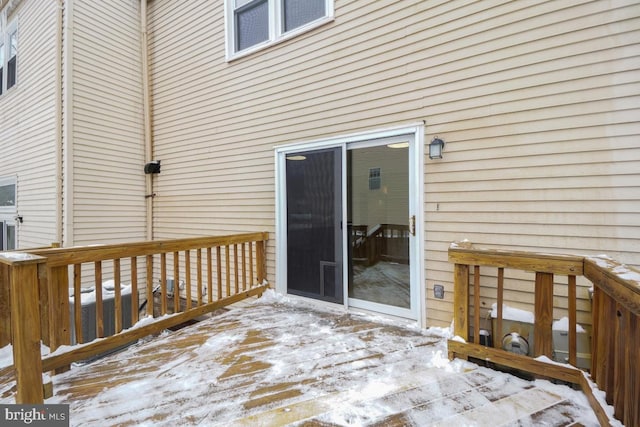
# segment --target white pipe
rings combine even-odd
[[[63,18],[64,0],[59,0],[57,5],[56,36],[56,92],[55,99],[56,135],[55,140],[56,147],[55,151],[56,173],[56,179],[55,186],[56,190],[55,241],[57,243],[62,244],[63,234],[63,207],[62,203],[63,197],[62,179],[63,181],[62,160],[63,139],[62,130],[62,90],[63,80],[62,71],[63,51],[62,47],[63,31]]]
[[[74,245],[74,205],[73,201],[74,189],[74,167],[73,106],[74,99],[73,86],[73,52],[74,30],[73,0],[65,0],[66,6],[63,31],[64,38],[62,68],[63,66],[64,88],[62,96],[63,100],[63,115],[64,119],[63,136],[64,161],[63,166],[63,175],[64,179],[63,184],[62,191],[64,195],[63,206],[63,239],[61,242],[63,247]]]
[[[153,161],[153,141],[151,121],[152,120],[150,82],[149,75],[148,48],[147,23],[147,0],[141,0],[141,9],[140,13],[141,19],[141,54],[142,74],[144,129],[145,164]],[[154,236],[153,229],[153,174],[145,174],[146,204],[146,240],[153,240]]]

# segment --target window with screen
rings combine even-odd
[[[17,82],[18,50],[18,34],[16,22],[12,22],[7,25],[6,20],[6,16],[2,12],[1,19],[0,52],[0,95],[4,94],[10,89],[15,86]]]
[[[253,51],[320,25],[333,18],[333,0],[225,0],[227,32],[227,59]]]

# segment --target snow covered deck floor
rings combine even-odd
[[[369,316],[317,311],[299,302],[282,301],[272,295],[181,330],[139,343],[121,352],[54,377],[54,396],[45,403],[71,403],[71,425],[133,425],[272,426],[289,425],[312,426],[359,425],[383,426],[480,425],[597,425],[596,419],[581,393],[543,381],[532,383],[462,361],[449,362],[446,358],[446,344],[441,331],[422,331]]]

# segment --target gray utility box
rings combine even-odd
[[[497,331],[497,318],[492,318],[493,339],[496,340],[500,348],[516,353],[530,356],[534,356],[534,325],[530,323],[516,320],[503,319],[502,324],[502,331]],[[518,338],[513,337],[515,333]]]
[[[90,342],[96,338],[96,302],[91,289],[83,290],[83,296],[81,305],[82,331],[82,337],[84,343]],[[114,294],[106,289],[103,289],[103,314],[104,336],[107,337],[115,334],[115,303]],[[122,318],[122,329],[131,327],[131,292],[125,292],[124,288],[121,296]],[[74,315],[75,305],[73,297],[70,297],[71,333],[71,344],[73,345],[77,343]]]
[[[577,354],[576,363],[578,368],[587,370],[591,370],[591,354],[590,337],[587,332],[577,332],[576,337],[577,342],[576,347]],[[553,360],[562,363],[568,363],[569,359],[568,344],[568,331],[557,330],[553,330]]]

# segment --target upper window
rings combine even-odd
[[[7,58],[7,69],[6,88],[9,89],[14,86],[16,82],[17,52],[17,30],[15,26],[9,31],[11,31],[7,36],[8,53]]]
[[[322,24],[333,18],[333,0],[225,0],[227,33],[226,38],[228,59],[251,52],[280,40],[285,39]]]
[[[6,18],[3,12],[2,21],[2,31],[0,35],[0,95],[5,92],[16,84],[17,76],[17,60],[18,52],[17,27],[15,21],[6,26]]]
[[[13,177],[0,177],[0,210],[14,210],[16,206],[16,179]]]

